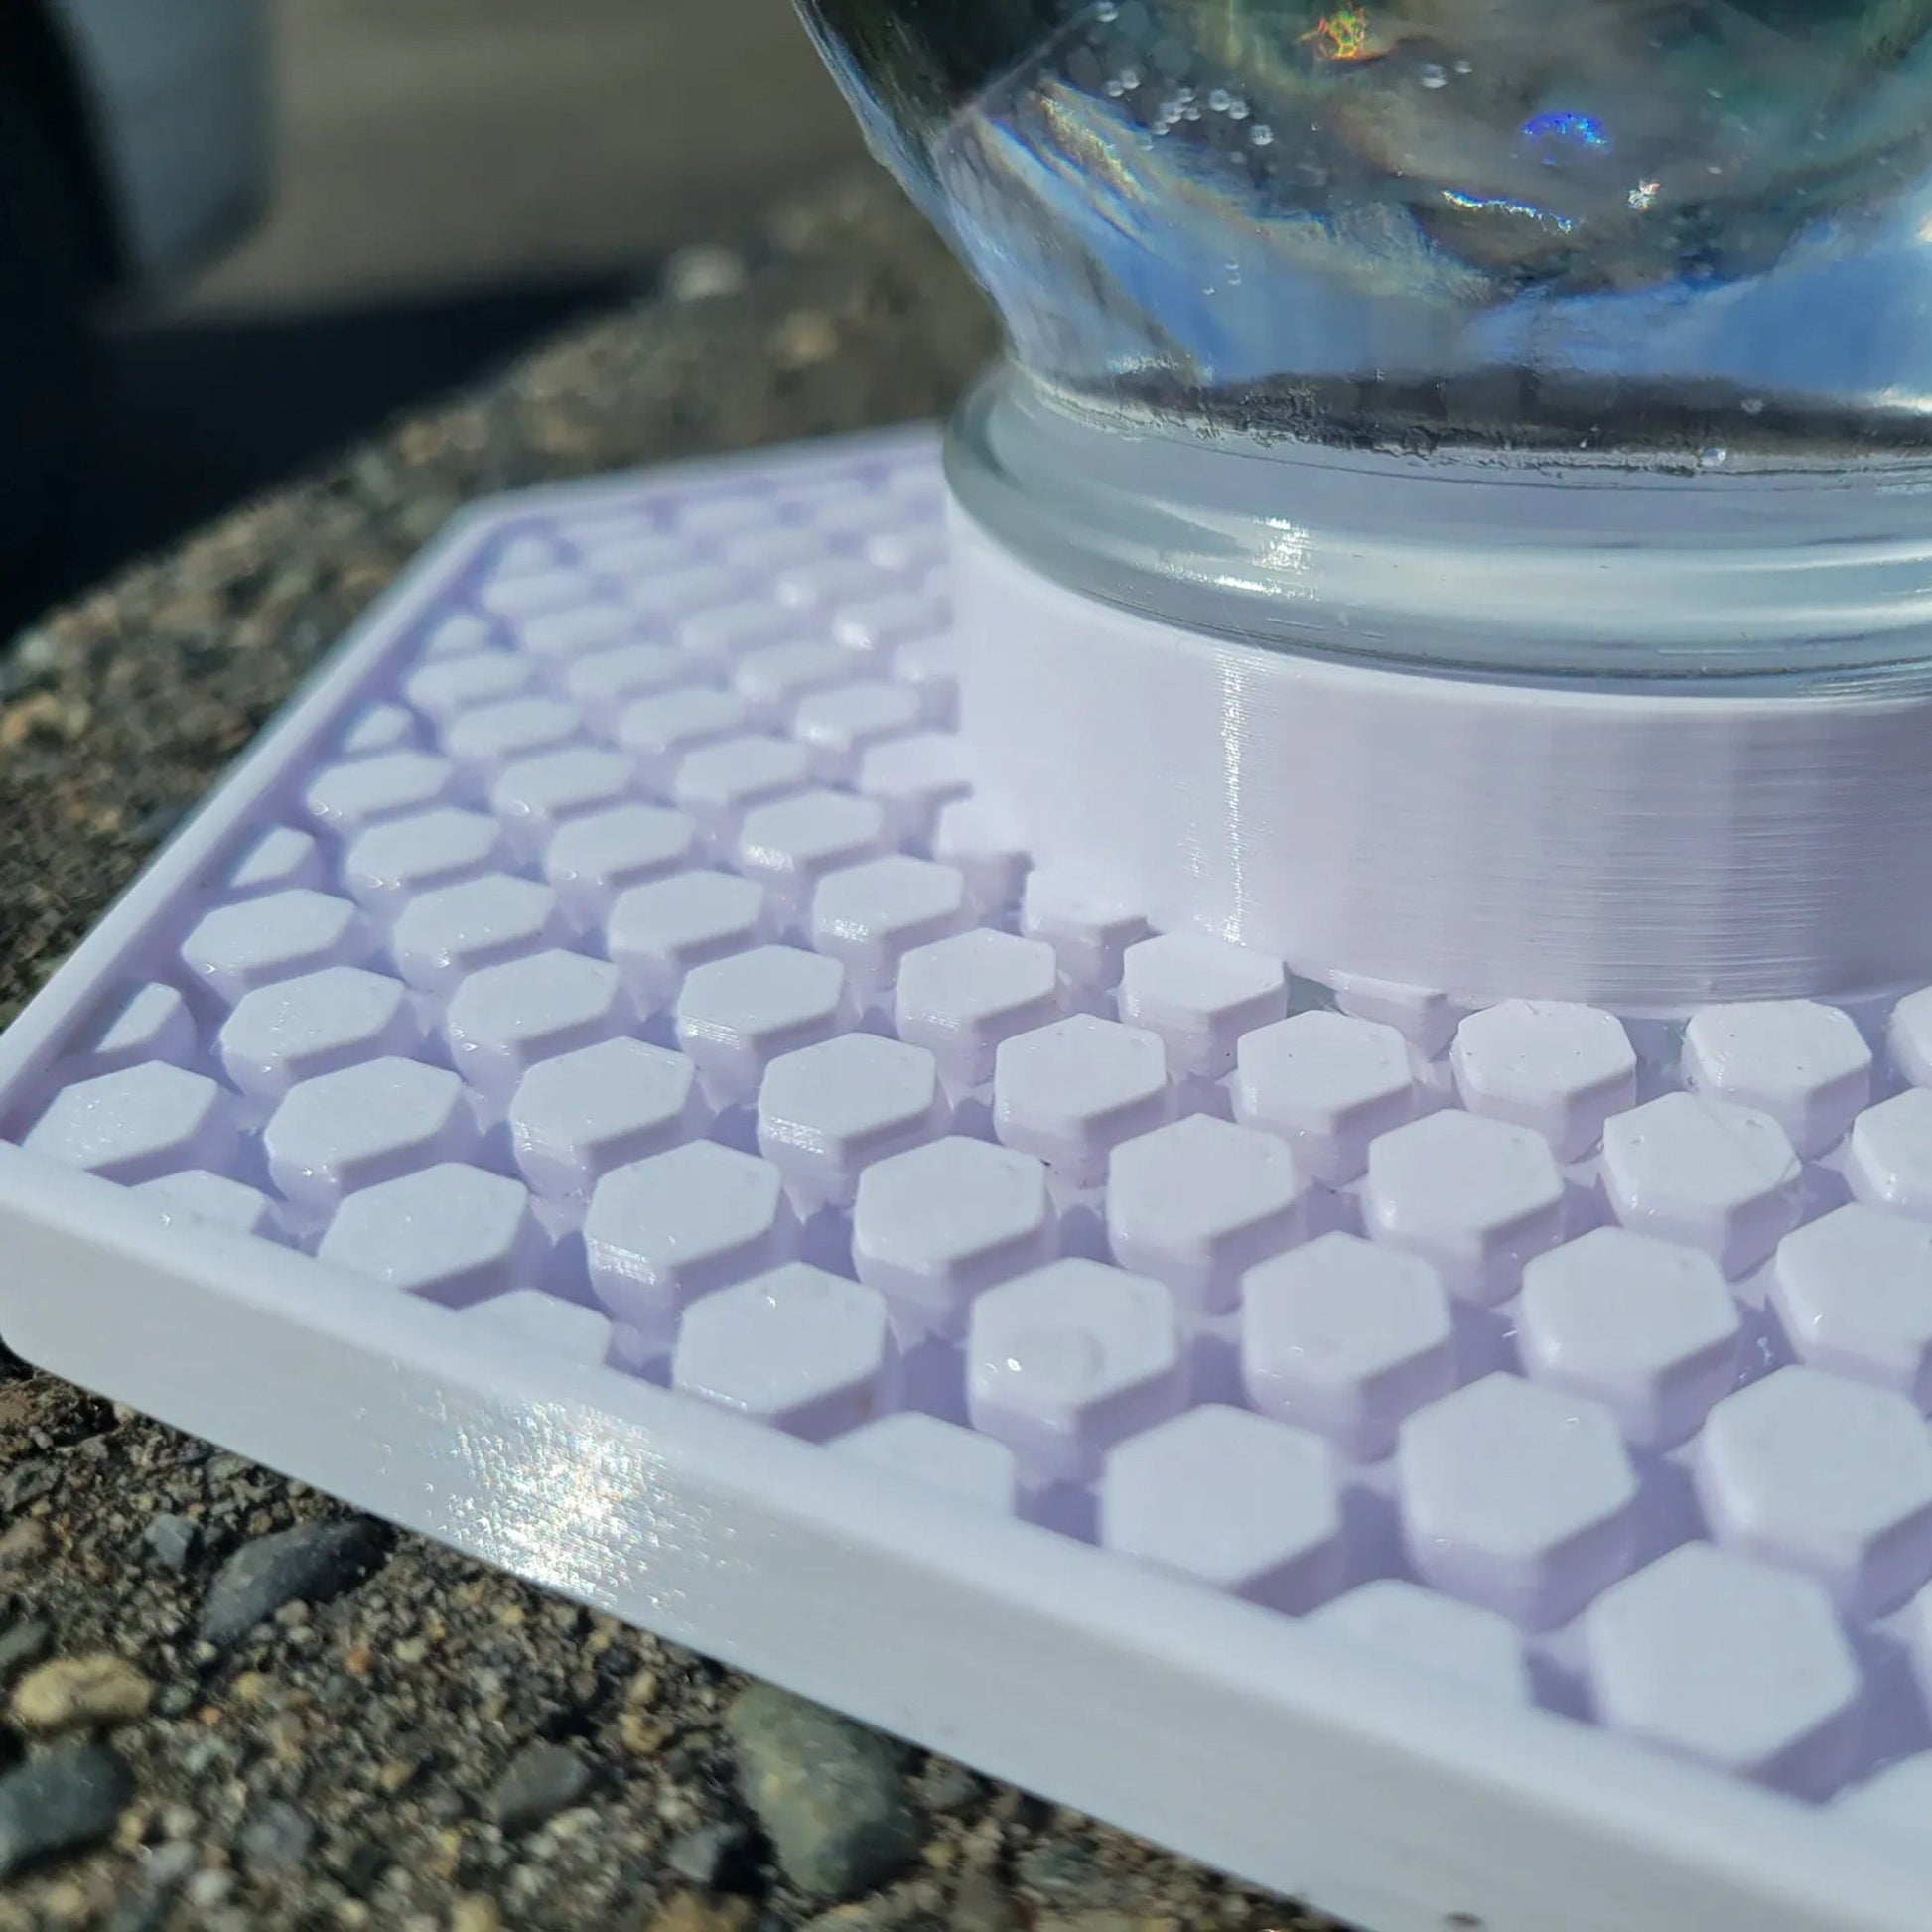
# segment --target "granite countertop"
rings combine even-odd
[[[1311,1925],[1291,1909],[1079,1817],[913,1751],[424,1542],[343,1514],[328,1498],[5,1359],[0,1384],[0,1932],[33,1926],[379,1927],[385,1932],[605,1927],[652,1932],[923,1926],[970,1932],[1149,1932]],[[754,247],[687,260],[671,294],[559,339],[482,389],[425,413],[56,615],[0,659],[0,1023],[16,1011],[368,601],[463,501],[519,484],[917,417],[943,410],[993,343],[986,313],[908,207],[875,180],[833,186],[780,212]]]

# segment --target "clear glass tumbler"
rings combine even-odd
[[[1932,0],[801,0],[805,15],[875,144],[995,300],[1013,352],[955,423],[950,466],[961,503],[1001,541],[1065,584],[1221,635],[1392,661],[1599,679],[1865,672],[1925,662],[1932,620]]]

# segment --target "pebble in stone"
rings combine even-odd
[[[256,1539],[233,1552],[216,1572],[205,1603],[199,1632],[205,1641],[223,1645],[237,1640],[289,1601],[328,1602],[362,1581],[378,1564],[387,1548],[388,1534],[383,1527],[362,1517],[301,1525]]]
[[[283,1872],[302,1863],[315,1839],[315,1826],[297,1807],[276,1800],[260,1807],[243,1828],[236,1842],[244,1862],[252,1872],[269,1875]]]
[[[590,1786],[591,1773],[581,1758],[565,1744],[537,1742],[518,1753],[490,1795],[489,1812],[507,1834],[529,1830],[578,1801]]]
[[[28,1567],[46,1553],[51,1541],[50,1533],[45,1523],[28,1517],[15,1523],[0,1537],[0,1571],[14,1571]]]
[[[663,1903],[648,1923],[648,1932],[748,1932],[754,1921],[754,1909],[749,1901],[742,1899],[707,1899],[688,1893],[679,1893]]]
[[[138,1869],[137,1888],[117,1906],[111,1918],[106,1922],[105,1932],[161,1932],[174,1912],[174,1894],[195,1871],[199,1860],[194,1848],[181,1842],[158,1847],[147,1855]]]
[[[743,1826],[733,1821],[720,1821],[680,1835],[666,1850],[665,1863],[673,1872],[701,1887],[714,1890],[731,1877],[748,1857],[750,1836]]]
[[[133,1796],[133,1780],[119,1757],[101,1745],[72,1745],[24,1763],[0,1779],[0,1880],[41,1860],[96,1842],[109,1832]]]
[[[10,1626],[0,1634],[0,1682],[8,1681],[17,1673],[40,1661],[50,1646],[52,1634],[50,1626],[43,1620],[29,1619]]]
[[[201,1532],[198,1524],[189,1517],[163,1512],[152,1519],[143,1534],[143,1543],[156,1562],[169,1571],[182,1572],[192,1562],[200,1544]]]
[[[1181,1921],[1169,1915],[1143,1915],[1108,1909],[1044,1916],[1035,1922],[1035,1932],[1182,1932]]]
[[[50,1661],[29,1672],[15,1687],[10,1710],[15,1724],[24,1730],[49,1735],[83,1727],[132,1722],[146,1715],[154,1696],[153,1685],[137,1668],[118,1656],[105,1652]]]
[[[1017,1863],[1018,1877],[1031,1889],[1049,1896],[1093,1893],[1102,1878],[1099,1867],[1091,1854],[1079,1845],[1047,1841],[1030,1848]]]
[[[900,1758],[896,1748],[876,1732],[769,1686],[754,1684],[736,1697],[726,1718],[742,1789],[771,1841],[783,1874],[803,1891],[822,1897],[844,1897],[879,1884],[901,1868],[918,1850],[918,1830],[904,1795]]]
[[[11,1515],[51,1494],[58,1481],[57,1471],[46,1461],[30,1460],[15,1464],[0,1481],[0,1509]]]
[[[1017,1932],[1020,1921],[1014,1900],[997,1879],[984,1870],[972,1869],[963,1875],[955,1891],[947,1920],[948,1932]]]
[[[949,1759],[935,1757],[928,1761],[919,1779],[918,1794],[926,1809],[941,1814],[957,1812],[973,1802],[980,1794],[980,1781],[965,1767]]]

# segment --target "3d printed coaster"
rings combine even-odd
[[[1040,868],[969,781],[955,736],[941,482],[923,430],[528,495],[475,512],[414,570],[0,1040],[0,1331],[26,1357],[543,1584],[1384,1932],[1923,1927],[1932,1866],[1932,991],[1850,1011],[1801,999],[1701,1009],[1682,1023],[1514,999],[1466,1013],[1439,994],[1360,979],[1316,987],[1265,954],[1149,922],[1086,877]]]

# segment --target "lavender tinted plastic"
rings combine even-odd
[[[557,692],[612,628],[582,613],[622,608],[634,642],[680,654],[680,691],[725,693],[774,567],[720,563],[704,527],[815,533],[850,570],[847,598],[786,607],[785,629],[834,639],[849,611],[926,595],[937,503],[931,446],[895,443],[715,483],[617,487],[576,504],[516,511],[437,579],[352,691],[307,708],[236,783],[233,819],[116,945],[88,953],[20,1030],[0,1094],[0,1128],[37,1174],[81,1169],[115,1185],[167,1242],[217,1228],[328,1312],[372,1290],[513,1340],[534,1376],[544,1361],[833,1448],[814,1481],[860,1466],[1089,1545],[1128,1597],[1160,1573],[1254,1599],[1394,1674],[1548,1713],[1855,1815],[1863,1781],[1932,1753],[1932,1725],[1911,1671],[1931,1668],[1932,1449],[1922,1412],[1932,1381],[1932,1134],[1917,1117],[1921,994],[1873,1011],[1710,1009],[1685,1027],[1586,1011],[1462,1013],[1427,988],[1287,981],[1278,961],[1172,934],[1085,881],[1032,875],[996,800],[952,796],[799,891],[770,885],[772,846],[811,844],[788,800],[866,801],[863,761],[753,809],[780,815],[753,848],[680,840],[678,754],[637,753],[621,803],[588,800],[539,842],[510,835],[468,880],[384,864],[384,891],[356,892],[371,835],[455,811],[502,826],[482,766],[371,809],[357,764],[395,757],[398,711],[423,759],[503,680],[419,708],[424,673],[500,656]],[[1659,1689],[1739,1653],[1760,1681],[1814,1686],[1755,1713],[1720,1700],[1675,1723]],[[651,852],[636,884],[577,863],[559,892],[556,844],[614,809]],[[850,684],[921,689],[951,643],[942,625],[878,649],[846,641]],[[682,589],[586,565],[623,542],[680,545]],[[1295,1511],[1276,1519],[1252,1478],[1292,1464]],[[569,748],[612,743],[598,702],[575,704]],[[1625,1597],[1669,1553],[1712,1544],[1732,1568],[1683,1563]],[[1656,1283],[1683,1279],[1696,1303],[1648,1317]],[[933,730],[923,708],[874,751]]]

